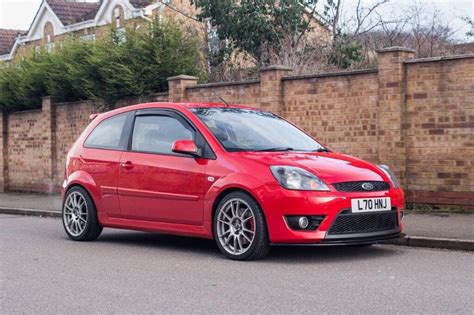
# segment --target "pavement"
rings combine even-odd
[[[388,242],[391,244],[424,247],[444,248],[458,250],[467,250],[474,251],[474,214],[436,213],[429,213],[407,212],[404,218],[404,230],[405,236]],[[26,194],[22,193],[0,193],[0,213],[10,214],[31,215],[50,217],[60,217],[62,203],[59,195]]]
[[[72,242],[65,236],[60,219],[0,214],[0,313],[5,314],[113,314],[156,314],[257,314],[383,314],[390,313],[413,314],[472,314],[474,307],[472,292],[474,280],[473,264],[474,252],[383,245],[368,247],[274,247],[265,260],[246,262],[231,261],[224,258],[213,241],[130,231],[106,229],[95,242]]]

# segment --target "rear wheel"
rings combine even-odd
[[[89,194],[81,187],[77,186],[70,189],[67,193],[64,201],[62,213],[63,224],[65,231],[69,238],[76,241],[91,241],[96,239],[101,234],[102,230],[97,218],[96,208]]]
[[[224,255],[231,259],[238,260],[255,260],[265,257],[268,253],[270,248],[269,241],[265,219],[262,210],[255,200],[248,195],[242,192],[234,192],[225,196],[220,202],[217,208],[214,218],[214,231],[216,241],[219,248]]]

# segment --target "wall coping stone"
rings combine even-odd
[[[208,88],[215,87],[230,86],[241,85],[252,84],[256,84],[260,83],[260,79],[255,79],[251,80],[233,81],[224,82],[220,82],[201,84],[191,86],[187,86],[186,89],[193,89]]]
[[[431,57],[424,58],[412,59],[403,62],[407,64],[418,63],[432,62],[439,61],[443,61],[454,60],[463,59],[474,58],[474,53],[468,53],[470,54],[455,55],[451,56]]]
[[[331,77],[338,76],[357,75],[364,74],[368,74],[377,73],[379,69],[373,68],[369,68],[371,69],[354,70],[348,71],[328,72],[316,74],[301,75],[293,76],[285,76],[281,79],[285,81],[296,80],[304,79],[319,78]]]
[[[55,106],[66,106],[70,105],[72,106],[77,105],[81,105],[85,104],[90,105],[101,104],[101,101],[97,100],[98,101],[90,100],[78,100],[80,101],[62,102],[54,103]]]
[[[184,75],[180,75],[167,78],[167,81],[184,80],[198,80],[199,78],[194,76],[186,75],[182,74]]]
[[[260,72],[271,71],[279,70],[284,71],[291,71],[295,70],[290,67],[285,66],[281,65],[272,65],[270,66],[264,67],[260,69]]]
[[[6,112],[6,114],[11,115],[21,114],[30,113],[38,113],[42,112],[42,109],[40,108],[35,108],[37,109],[32,109],[22,110],[16,111]]]
[[[398,51],[406,52],[410,52],[415,53],[415,50],[407,47],[398,46],[394,46],[392,47],[387,47],[376,50],[377,53],[394,52],[400,52]]]

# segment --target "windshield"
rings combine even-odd
[[[315,152],[327,151],[323,146],[291,124],[271,113],[254,110],[235,108],[195,108],[191,110],[205,124],[227,151],[235,152],[238,151],[302,151]]]

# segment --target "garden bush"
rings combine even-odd
[[[128,28],[123,32],[112,30],[92,42],[73,37],[57,43],[53,51],[40,50],[9,63],[0,64],[0,110],[5,111],[18,110],[41,107],[41,97],[50,96],[57,102],[91,99],[101,99],[110,106],[122,98],[147,96],[157,92],[167,91],[167,77],[182,74],[194,75],[203,78],[205,74],[205,64],[200,42],[192,31],[185,29],[172,20],[162,23],[156,22]]]

